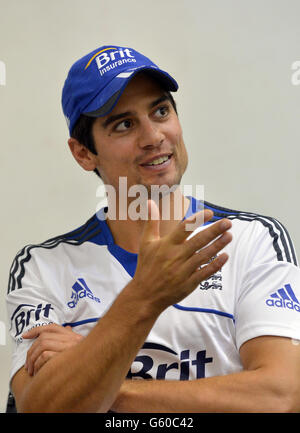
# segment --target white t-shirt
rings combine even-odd
[[[228,374],[242,370],[239,349],[244,342],[257,336],[270,335],[289,337],[295,345],[300,338],[300,274],[293,245],[285,228],[275,219],[254,214],[230,210],[205,202],[205,207],[214,210],[214,218],[206,226],[224,217],[231,219],[233,240],[224,250],[229,254],[229,260],[220,271],[202,283],[187,297],[178,304],[168,307],[158,318],[134,361],[128,374],[129,378],[144,378],[184,380]],[[34,327],[52,323],[72,326],[74,331],[86,336],[107,310],[117,296],[134,275],[137,262],[137,255],[126,251],[115,244],[111,233],[106,222],[98,218],[96,214],[81,227],[64,235],[53,238],[41,244],[25,246],[17,255],[11,267],[7,299],[10,331],[14,346],[10,379],[25,364],[26,354],[33,340],[22,340],[22,333]],[[186,217],[203,207],[203,203],[192,198]],[[202,226],[193,233],[206,228]]]

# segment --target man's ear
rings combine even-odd
[[[80,166],[85,170],[89,171],[93,171],[96,167],[97,163],[96,160],[96,156],[77,140],[73,137],[69,138],[68,143],[70,149],[73,156]]]

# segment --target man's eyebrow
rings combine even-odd
[[[109,125],[117,120],[121,119],[128,116],[132,115],[132,112],[128,111],[128,112],[121,113],[116,115],[112,115],[107,118],[102,124],[103,128],[107,128]]]
[[[130,116],[134,113],[130,111],[128,111],[126,112],[114,115],[109,116],[102,124],[102,125],[104,129],[106,128],[112,123],[123,118]],[[163,95],[154,101],[149,104],[149,109],[153,108],[161,103],[166,101],[167,100],[171,101],[170,100],[169,96],[166,94]]]
[[[166,100],[170,101],[170,98],[168,94],[165,94],[161,96],[161,97],[154,101],[150,104],[150,108],[152,108],[161,103],[166,101]]]

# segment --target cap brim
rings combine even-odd
[[[134,76],[142,71],[147,73],[159,82],[166,91],[177,91],[178,85],[176,81],[166,72],[159,69],[144,67],[139,67],[132,71],[123,72],[114,77],[108,85],[98,93],[94,99],[84,108],[83,114],[89,117],[101,117],[110,113],[114,108],[126,87]]]

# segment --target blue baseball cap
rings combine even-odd
[[[65,81],[62,93],[62,106],[69,130],[70,136],[76,123],[81,114],[92,117],[100,117],[109,114],[117,103],[124,90],[131,79],[140,71],[145,71],[154,77],[168,91],[177,91],[178,85],[176,81],[166,72],[162,70],[148,58],[131,48],[121,47],[114,45],[109,45],[98,48],[75,62],[71,68]]]

